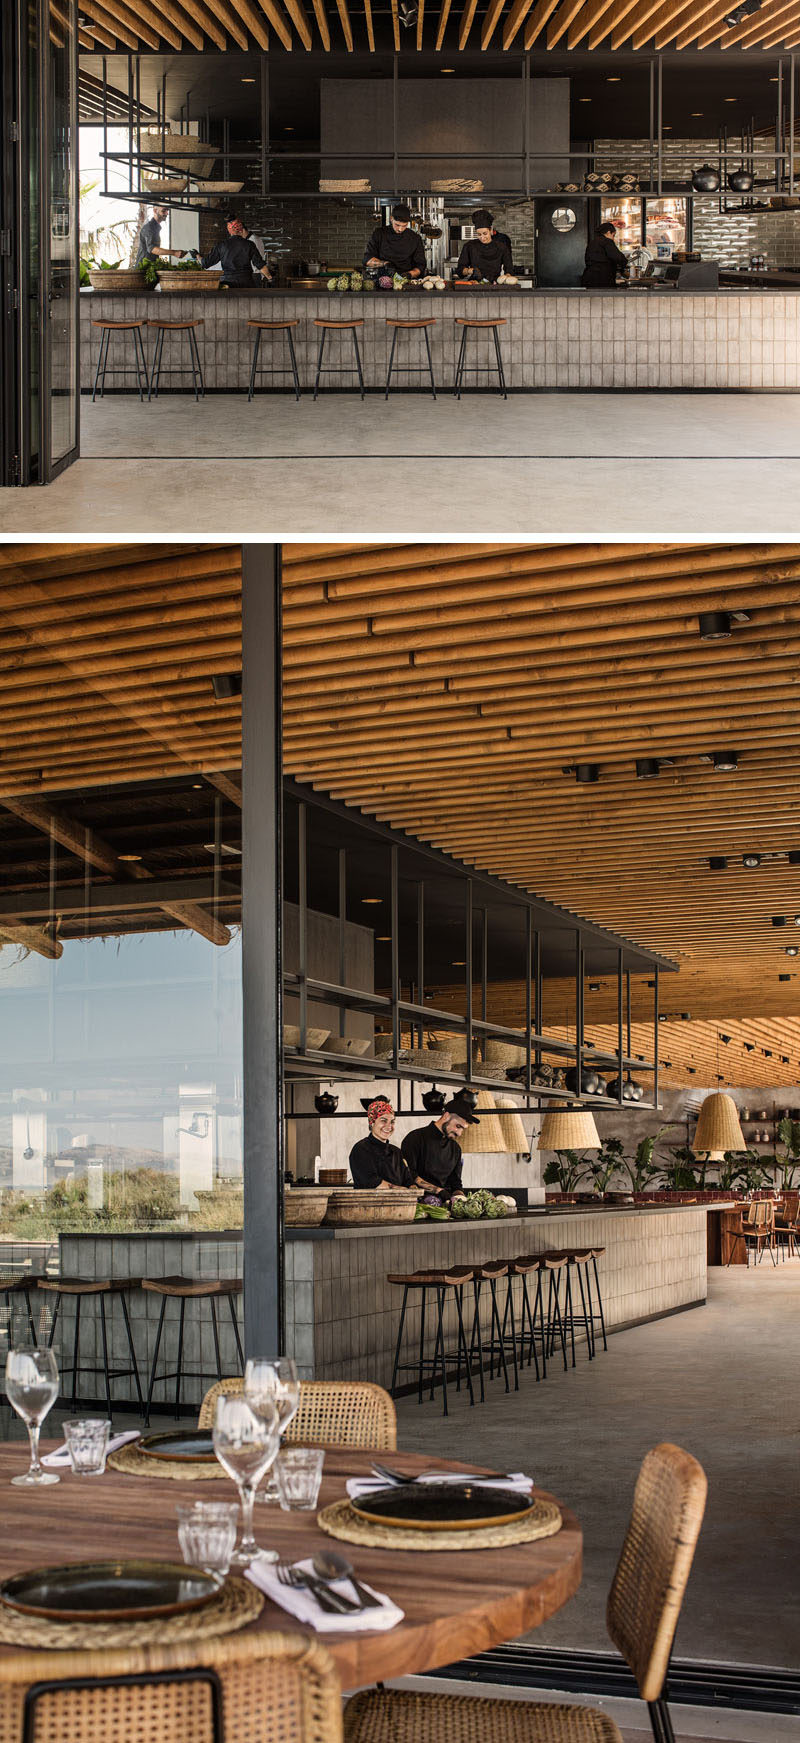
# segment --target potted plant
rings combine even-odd
[[[673,1162],[663,1164],[660,1173],[666,1189],[674,1193],[683,1194],[704,1187],[707,1162],[698,1157],[687,1144],[668,1150]]]
[[[221,273],[203,268],[194,258],[180,261],[159,269],[158,276],[162,292],[218,291],[221,280]]]
[[[80,261],[80,282],[82,289],[88,284],[94,291],[138,294],[153,287],[157,276],[155,262],[146,258],[139,267],[125,269],[119,261],[84,259]]]
[[[586,1175],[586,1153],[568,1149],[555,1152],[545,1168],[543,1178],[545,1186],[554,1186],[558,1188],[558,1193],[569,1201],[574,1202],[576,1188],[579,1182]]]
[[[777,1171],[777,1182],[782,1192],[793,1189],[800,1166],[800,1120],[785,1116],[780,1121],[778,1127],[778,1138],[785,1147],[785,1153],[782,1157],[775,1153],[774,1164]]]
[[[617,1138],[611,1138],[606,1140],[596,1155],[588,1160],[588,1172],[593,1182],[594,1192],[597,1196],[608,1196],[611,1181],[620,1170],[623,1163],[624,1149],[622,1141]]]
[[[659,1164],[654,1161],[655,1147],[674,1122],[668,1122],[655,1133],[641,1139],[632,1158],[622,1156],[620,1164],[621,1170],[627,1177],[634,1200],[648,1195],[647,1190],[661,1172]]]

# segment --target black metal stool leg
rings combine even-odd
[[[408,1284],[404,1288],[402,1305],[395,1351],[391,1388],[391,1395],[395,1396],[401,1349],[408,1295]]]
[[[475,1340],[477,1342],[480,1388],[480,1401],[485,1403],[485,1390],[484,1363],[480,1317],[480,1302],[481,1280],[473,1278],[473,1322],[470,1343],[470,1358],[472,1363],[472,1354]]]
[[[31,1334],[33,1347],[38,1348],[38,1339],[36,1326],[32,1312],[29,1289],[25,1288],[23,1292],[26,1306],[28,1322]],[[6,1306],[8,1306],[8,1297],[6,1297]]]
[[[243,1372],[245,1366],[243,1349],[241,1341],[236,1313],[234,1296],[229,1294],[228,1298],[231,1315],[234,1334],[240,1366]]]
[[[577,1262],[576,1268],[581,1299],[583,1325],[585,1330],[587,1342],[587,1349],[589,1360],[593,1359],[595,1354],[594,1343],[593,1326],[587,1312],[586,1294],[583,1279],[583,1266],[582,1262]]]
[[[498,1375],[502,1366],[506,1392],[510,1391],[509,1381],[496,1295],[496,1279],[492,1276],[489,1280],[491,1299],[492,1344],[494,1344],[494,1334],[496,1329],[499,1347]],[[490,1366],[490,1378],[493,1376]]]
[[[57,1291],[52,1320],[47,1342],[47,1347],[52,1348],[61,1301],[61,1293]]]
[[[101,339],[92,397],[93,404],[96,399],[99,385],[101,399],[104,395],[105,369],[105,358],[107,354],[110,332],[107,328],[101,331]]]
[[[512,1362],[514,1374],[514,1389],[519,1391],[519,1374],[517,1354],[516,1331],[512,1284],[513,1280],[509,1273],[508,1284],[507,1305],[510,1310],[511,1342]]]
[[[474,1406],[475,1401],[472,1380],[471,1365],[467,1349],[463,1317],[463,1284],[454,1288],[454,1295],[458,1325],[458,1347],[459,1351],[458,1366],[458,1389],[460,1389],[460,1365],[462,1348],[465,1359],[466,1381],[471,1405]]]
[[[140,328],[135,328],[134,333],[134,341],[135,363],[140,402],[144,401],[145,397],[149,397],[147,365],[143,338]]]
[[[316,402],[318,396],[319,386],[324,354],[325,342],[328,330],[323,328],[320,341],[318,356],[313,397]]]
[[[362,403],[365,397],[365,392],[357,330],[351,329],[355,351],[356,365],[360,388],[360,394]]]
[[[419,1349],[418,1354],[418,1404],[423,1402],[424,1353],[424,1342],[427,1287],[423,1284],[422,1291],[420,1318]]]
[[[457,362],[455,382],[454,387],[455,397],[460,400],[464,368],[467,334],[468,328],[462,329],[461,339]]]
[[[190,352],[192,356],[192,371],[196,400],[200,397],[204,397],[205,389],[201,362],[196,334],[194,328],[188,329]],[[196,371],[196,382],[195,379],[195,369]]]
[[[259,355],[261,338],[261,330],[258,329],[255,336],[249,382],[248,397],[248,401],[252,401],[254,397],[258,359]]]
[[[100,1294],[100,1301],[101,1329],[103,1353],[104,1379],[105,1385],[107,1409],[109,1420],[112,1415],[111,1384],[109,1370],[108,1353],[107,1330],[104,1295]]]
[[[75,1298],[75,1323],[73,1353],[72,1398],[72,1409],[75,1410],[77,1403],[77,1385],[79,1353],[81,1295],[77,1294]]]
[[[555,1345],[555,1330],[557,1325],[562,1352],[564,1371],[568,1371],[568,1363],[565,1332],[562,1317],[557,1274],[551,1271],[550,1276],[550,1293],[548,1305],[548,1323],[551,1335],[551,1345],[550,1354],[554,1353]]]
[[[500,390],[503,398],[507,399],[507,394],[499,336],[496,328],[492,328],[496,354]]]
[[[142,1393],[135,1348],[133,1341],[126,1300],[124,1291],[120,1291],[119,1296],[132,1366],[132,1373],[134,1378],[140,1410],[144,1410],[144,1402]]]
[[[159,1351],[165,1315],[166,1301],[166,1296],[162,1296],[161,1305],[153,1356],[150,1370],[145,1415],[145,1426],[149,1425],[151,1409],[152,1396],[154,1388]]]
[[[596,1258],[593,1253],[592,1259],[595,1287],[597,1295],[598,1309],[604,1350],[608,1349],[603,1307]]]
[[[571,1344],[571,1358],[572,1368],[576,1366],[573,1304],[571,1274],[571,1268],[568,1263],[566,1271],[565,1302],[566,1328],[569,1332]]]
[[[161,351],[163,347],[163,340],[164,336],[163,329],[158,329],[155,340],[148,393],[148,400],[158,396],[158,391],[160,375]]]
[[[533,1346],[535,1352],[535,1344],[537,1317],[539,1325],[542,1357],[542,1378],[547,1379],[547,1355],[545,1329],[543,1291],[543,1271],[537,1270],[537,1285],[533,1313]]]
[[[181,1296],[180,1307],[177,1362],[176,1369],[175,1404],[175,1419],[179,1420],[184,1338],[184,1327],[186,1298]]]
[[[428,367],[430,376],[432,395],[433,399],[436,400],[436,387],[433,368],[431,351],[428,328],[426,326],[423,331],[427,355]]]
[[[447,1383],[447,1376],[446,1372],[447,1358],[445,1343],[444,1318],[444,1307],[446,1290],[444,1286],[437,1285],[437,1346],[440,1350],[443,1397],[443,1415],[448,1416]],[[435,1354],[433,1374],[435,1382]]]
[[[210,1296],[210,1303],[215,1353],[217,1380],[221,1382],[222,1374],[220,1352],[219,1335],[216,1310],[216,1304],[214,1298]]]
[[[288,343],[293,381],[296,401],[299,401],[301,397],[298,368],[293,338],[291,330],[287,329],[286,336]]]
[[[390,391],[390,387],[393,368],[398,329],[396,327],[393,332],[388,369],[385,388],[385,399],[388,400]]]

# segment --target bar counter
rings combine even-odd
[[[643,292],[634,286],[613,291],[560,289],[336,293],[282,289],[129,294],[86,291],[80,294],[82,389],[91,390],[100,343],[92,320],[202,319],[199,341],[207,391],[247,393],[253,337],[247,319],[297,319],[294,337],[303,389],[313,382],[319,336],[314,318],[357,319],[366,386],[383,390],[390,348],[389,318],[434,317],[431,342],[436,380],[444,391],[452,386],[461,328],[455,325],[456,316],[504,319],[500,334],[507,383],[512,390],[790,390],[800,388],[800,288],[756,288],[695,292],[664,288]],[[263,365],[288,363],[284,343],[262,342]],[[397,362],[420,363],[419,335],[411,334],[411,345],[399,344]],[[491,334],[480,336],[473,353],[485,366]],[[348,391],[357,391],[354,376],[324,377],[325,391],[338,379]],[[423,376],[395,377],[424,394]],[[342,361],[352,362],[351,338],[345,334]],[[145,350],[150,361],[153,335],[145,332]],[[115,389],[113,371],[109,368],[107,391]],[[164,355],[165,368],[178,362]]]

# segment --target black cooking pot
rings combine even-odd
[[[728,175],[728,186],[731,191],[738,193],[745,193],[751,191],[754,185],[754,175],[742,165]]]
[[[314,1096],[315,1107],[319,1114],[324,1116],[334,1114],[338,1106],[338,1098],[327,1091]]]
[[[696,192],[705,193],[712,193],[720,189],[720,173],[710,165],[706,164],[693,172],[692,179],[692,187]]]
[[[577,1067],[568,1068],[565,1074],[565,1087],[571,1093],[593,1094],[597,1092],[598,1077],[596,1072],[586,1068],[580,1076]]]
[[[422,1097],[422,1104],[428,1113],[438,1116],[443,1112],[445,1104],[445,1094],[433,1085]]]

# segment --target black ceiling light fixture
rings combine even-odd
[[[399,11],[400,22],[404,28],[409,29],[413,27],[416,23],[418,15],[418,8],[414,0],[400,0]]]
[[[761,8],[762,0],[738,0],[738,2],[724,18],[725,25],[730,29],[735,28],[747,18],[756,14]]]
[[[783,972],[778,974],[778,978],[779,982],[790,982],[792,976],[788,973]]]
[[[743,1045],[745,1051],[751,1052],[755,1050],[755,1044],[746,1042],[744,1042]]]
[[[636,758],[635,765],[637,778],[642,779],[651,779],[656,778],[660,775],[661,764],[659,759],[643,757],[645,758]]]
[[[787,921],[785,916],[778,915],[771,917],[771,923],[773,927],[778,928],[785,926]]]
[[[729,639],[735,626],[750,623],[750,613],[743,611],[713,610],[700,613],[698,617],[700,638],[707,641]]]
[[[738,768],[738,753],[734,751],[716,751],[711,754],[714,772],[736,772]]]
[[[750,869],[756,869],[761,865],[762,857],[759,853],[750,853],[742,855],[742,863],[745,868]]]
[[[728,866],[728,859],[724,856],[710,856],[708,860],[709,869],[713,871],[719,871],[726,870]]]
[[[723,1033],[720,1033],[719,1039],[726,1045],[730,1043],[731,1039],[730,1035],[727,1035]]]
[[[800,948],[796,945],[790,945],[785,948],[785,955],[792,957],[796,957],[800,952]]]
[[[242,673],[239,671],[216,674],[212,675],[211,681],[215,700],[228,700],[242,695]]]
[[[580,762],[575,764],[570,772],[574,773],[575,779],[578,784],[596,784],[599,780],[599,765],[587,762]]]

